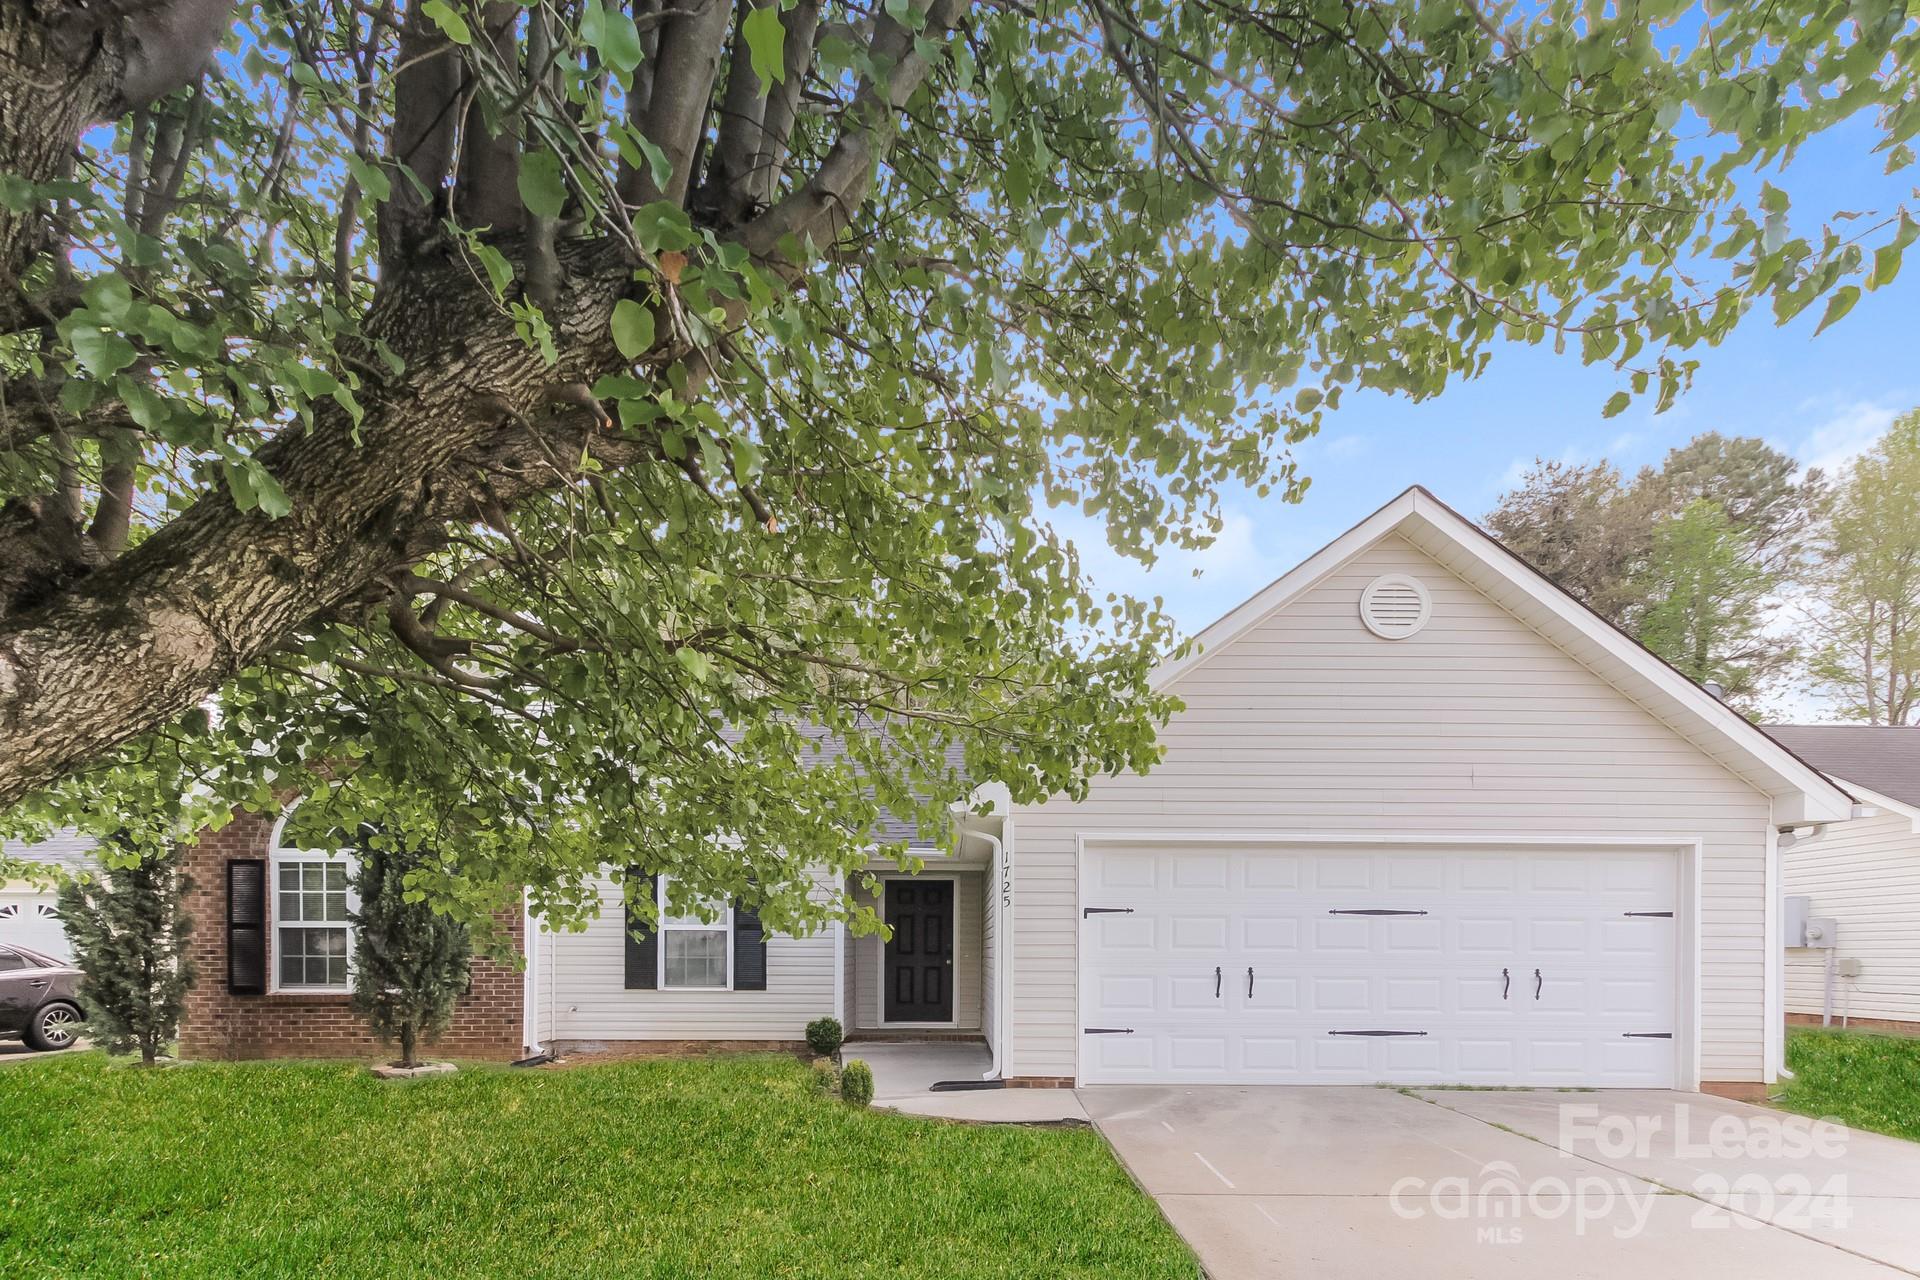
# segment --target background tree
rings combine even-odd
[[[1589,465],[1537,459],[1518,486],[1504,494],[1486,518],[1487,528],[1511,550],[1601,616],[1619,627],[1640,601],[1634,578],[1650,550],[1653,518],[1645,493],[1623,487],[1620,472],[1604,460]]]
[[[1920,409],[1900,416],[1877,445],[1842,473],[1825,508],[1825,534],[1812,575],[1803,621],[1817,639],[1812,666],[1813,677],[1834,696],[1842,716],[1871,724],[1902,725],[1920,723]]]
[[[195,974],[188,954],[189,922],[182,905],[191,882],[182,869],[182,856],[175,850],[135,860],[129,865],[107,866],[89,877],[69,880],[59,888],[58,907],[82,977],[79,990],[92,1040],[113,1053],[138,1052],[143,1065],[152,1066],[177,1033],[179,1020]]]
[[[1892,165],[1909,163],[1916,31],[1898,3],[1727,5],[1709,11],[1320,0],[1300,5],[649,0],[295,0],[0,5],[0,664],[0,802],[17,828],[122,811],[182,780],[201,817],[303,791],[299,822],[381,821],[461,856],[419,886],[477,926],[523,883],[559,919],[592,909],[581,878],[617,850],[698,897],[748,897],[779,930],[846,908],[807,896],[809,864],[847,870],[882,803],[940,832],[972,779],[999,778],[1021,802],[1153,760],[1152,728],[1170,707],[1146,682],[1169,628],[1155,608],[1093,594],[1043,504],[1078,504],[1134,556],[1211,536],[1223,483],[1297,495],[1289,448],[1355,389],[1427,397],[1483,366],[1498,339],[1556,343],[1619,371],[1615,413],[1641,392],[1664,407],[1686,386],[1690,349],[1719,341],[1755,305],[1783,319],[1819,302],[1829,322],[1893,273],[1919,228],[1903,210],[1796,228],[1777,188],[1743,181],[1831,123],[1865,112]],[[845,750],[813,769],[802,724],[831,730]]]
[[[1645,467],[1634,483],[1658,514],[1678,518],[1696,501],[1713,502],[1744,541],[1750,555],[1776,576],[1788,574],[1807,545],[1826,481],[1819,469],[1804,471],[1798,460],[1757,437],[1729,437],[1711,430],[1668,452],[1658,471]]]
[[[1767,625],[1780,603],[1775,594],[1786,583],[1798,581],[1824,482],[1818,471],[1803,474],[1798,461],[1758,438],[1707,432],[1668,452],[1660,468],[1644,467],[1630,485],[1611,464],[1536,463],[1520,486],[1504,495],[1487,519],[1492,533],[1541,572],[1691,676],[1720,682],[1735,701],[1754,710],[1755,700],[1789,669],[1797,653],[1791,636]]]
[[[352,970],[351,1006],[381,1040],[399,1045],[401,1067],[418,1067],[417,1044],[443,1034],[469,981],[472,950],[468,929],[463,923],[433,909],[422,891],[408,888],[408,876],[428,863],[426,856],[400,849],[364,849],[352,879],[359,898],[357,910],[350,913],[355,943]]]
[[[1780,579],[1757,562],[1749,533],[1737,525],[1716,502],[1698,497],[1654,528],[1648,562],[1635,574],[1635,591],[1646,603],[1638,609],[1637,626],[1640,640],[1695,681],[1719,683],[1731,702],[1750,705],[1762,688],[1791,658],[1793,650],[1766,633],[1766,620]]]

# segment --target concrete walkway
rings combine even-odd
[[[855,1042],[844,1047],[842,1059],[866,1061],[875,1076],[875,1105],[908,1114],[984,1123],[1030,1123],[1087,1122],[1087,1114],[1071,1089],[993,1089],[933,1092],[932,1084],[948,1081],[980,1081],[991,1066],[991,1055],[984,1044],[973,1042]]]
[[[1663,1092],[1402,1091],[1380,1088],[1103,1088],[1078,1091],[1097,1127],[1195,1250],[1212,1280],[1418,1276],[1426,1280],[1536,1280],[1540,1276],[1651,1280],[1852,1280],[1920,1273],[1920,1145],[1842,1129],[1816,1136],[1810,1121],[1715,1098]],[[1794,1156],[1787,1149],[1817,1138],[1823,1148]]]

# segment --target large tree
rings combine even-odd
[[[1758,304],[1783,317],[1823,299],[1830,319],[1894,270],[1916,226],[1903,212],[1797,229],[1771,185],[1746,205],[1739,179],[1834,121],[1868,110],[1894,165],[1911,160],[1914,29],[1897,0],[1687,9],[1679,4],[1169,3],[496,0],[0,0],[0,484],[0,798],[22,823],[191,797],[200,810],[309,792],[300,814],[346,829],[374,817],[462,855],[432,890],[484,920],[483,898],[524,880],[547,905],[578,903],[578,872],[618,850],[700,895],[764,896],[770,926],[816,917],[800,867],[859,860],[847,834],[883,803],[937,824],[970,773],[1030,797],[1149,759],[1159,700],[1144,679],[1166,624],[1151,607],[1093,598],[1038,504],[1079,503],[1133,554],[1208,536],[1221,482],[1298,492],[1287,448],[1355,388],[1425,396],[1482,367],[1498,337],[1553,342],[1620,370],[1622,392],[1673,399],[1706,345]],[[794,769],[806,725],[842,744],[816,768]]]
[[[1901,415],[1875,447],[1851,463],[1840,475],[1825,510],[1825,528],[1803,620],[1815,643],[1813,672],[1846,718],[1882,725],[1920,724],[1920,409]]]
[[[1619,470],[1605,460],[1587,464],[1537,459],[1515,487],[1503,493],[1486,518],[1487,528],[1507,547],[1541,573],[1616,626],[1626,626],[1629,613],[1643,600],[1634,577],[1650,552],[1654,513],[1645,490],[1623,485]]]
[[[1654,528],[1647,562],[1635,574],[1636,591],[1645,600],[1636,617],[1639,639],[1692,679],[1718,684],[1731,702],[1747,707],[1794,654],[1791,645],[1768,633],[1767,624],[1779,579],[1755,556],[1753,539],[1716,501],[1697,497]]]

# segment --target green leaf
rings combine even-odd
[[[71,334],[71,342],[76,361],[88,372],[96,377],[106,378],[133,363],[137,355],[135,347],[120,333],[101,330],[83,322],[74,327]]]
[[[528,211],[541,218],[558,218],[564,210],[568,194],[562,161],[549,150],[542,149],[522,155],[518,175],[518,188],[521,200]]]
[[[380,202],[387,200],[391,194],[390,180],[383,168],[366,163],[356,156],[347,155],[346,164],[356,183],[373,201]]]
[[[119,325],[125,321],[132,301],[131,289],[126,280],[116,274],[107,274],[90,279],[83,288],[82,296],[88,308],[104,324]]]
[[[596,46],[603,62],[625,76],[630,76],[643,60],[643,48],[634,20],[622,8],[606,14],[600,38]]]
[[[291,502],[277,480],[264,468],[255,463],[250,469],[251,487],[258,509],[271,518],[285,517],[291,510]]]
[[[471,30],[464,19],[447,0],[426,0],[421,9],[422,13],[436,24],[443,33],[457,45],[469,45],[472,41]]]
[[[1847,285],[1835,291],[1815,331],[1815,336],[1846,315],[1859,299],[1862,291],[1857,285]]]
[[[768,3],[751,9],[741,24],[742,33],[748,44],[753,71],[761,84],[763,97],[768,85],[782,81],[784,74],[783,59],[785,32],[776,4]]]
[[[655,320],[651,310],[633,299],[620,299],[614,306],[611,324],[613,338],[622,355],[629,360],[638,359],[653,347],[655,336]]]
[[[1903,212],[1895,235],[1892,240],[1875,251],[1872,269],[1867,288],[1877,289],[1891,282],[1899,272],[1905,251],[1920,232],[1920,224]]]
[[[674,655],[677,662],[695,681],[704,683],[711,676],[713,669],[711,662],[705,655],[690,647],[682,647],[675,650]]]
[[[1612,418],[1617,416],[1628,408],[1631,402],[1631,396],[1625,391],[1617,391],[1607,401],[1603,409],[1603,418]]]

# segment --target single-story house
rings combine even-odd
[[[39,864],[47,869],[48,876],[0,881],[0,944],[13,944],[68,962],[73,954],[59,914],[55,878],[83,873],[93,867],[94,840],[75,831],[63,830],[38,843],[4,840],[3,855],[9,860]]]
[[[1836,924],[1830,947],[1795,947],[1789,937],[1786,964],[1786,1007],[1790,1022],[1847,1021],[1849,1025],[1920,1035],[1920,728],[1830,724],[1769,726],[1767,732],[1879,812],[1794,840],[1782,856],[1783,893],[1807,899],[1806,914]]]
[[[1164,664],[1153,679],[1185,704],[1161,733],[1166,756],[1150,774],[1099,778],[1087,795],[965,817],[954,849],[930,852],[914,877],[882,865],[878,907],[891,937],[770,936],[749,913],[667,922],[656,936],[631,935],[614,879],[601,885],[606,911],[582,933],[550,932],[524,921],[526,970],[479,975],[465,1026],[501,1050],[600,1042],[788,1044],[825,1013],[862,1035],[979,1036],[1005,1083],[1397,1083],[1756,1090],[1777,1076],[1783,1057],[1779,832],[1846,821],[1857,806],[1846,790],[1566,595],[1429,492],[1404,493],[1203,632],[1197,652]],[[283,1033],[244,1041],[278,1051],[323,1052],[327,1037],[298,1030],[341,1003],[351,948],[327,854],[284,849],[260,821],[197,854],[210,932],[200,993],[234,1029],[272,1016]]]

